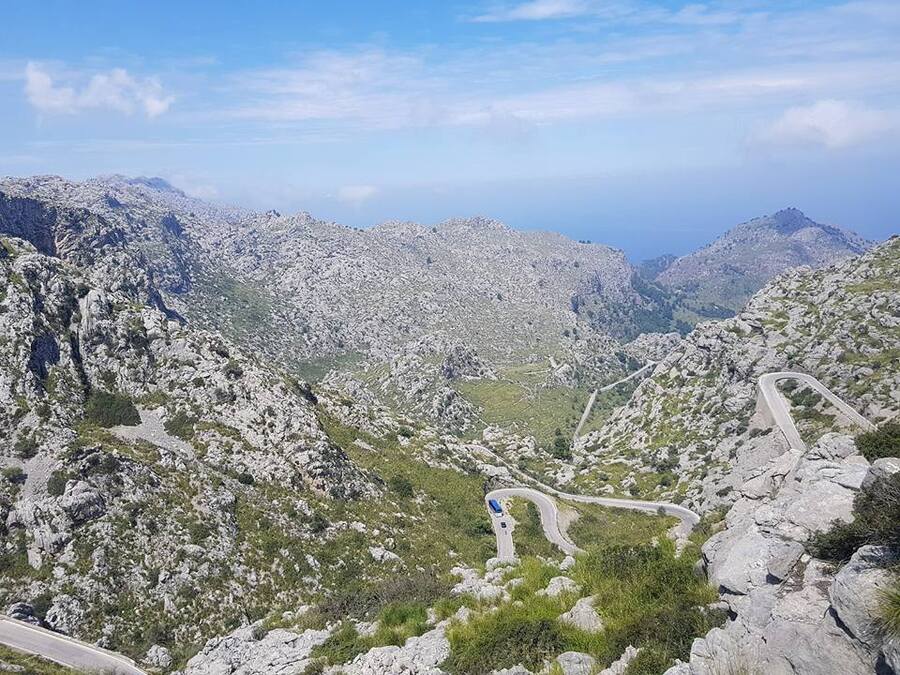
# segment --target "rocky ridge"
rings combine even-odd
[[[734,311],[739,310],[750,296],[776,275],[790,268],[799,266],[820,267],[863,252],[872,244],[854,233],[837,227],[814,222],[797,209],[788,208],[737,226],[704,248],[673,260],[664,258],[648,265],[647,270],[659,284],[678,293],[692,307],[708,305]]]

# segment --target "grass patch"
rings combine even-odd
[[[315,667],[345,663],[351,660],[356,656],[378,646],[394,645],[402,646],[408,638],[420,635],[428,630],[426,605],[421,602],[409,602],[395,601],[387,605],[382,609],[378,618],[378,627],[373,634],[362,636],[352,623],[344,622],[338,630],[328,637],[324,643],[314,648],[312,655],[315,660]]]
[[[883,628],[886,633],[895,638],[900,637],[900,576],[895,577],[894,585],[883,593],[878,610],[878,617]]]
[[[0,644],[0,663],[13,666],[12,672],[19,672],[25,675],[75,675],[80,672],[36,656],[17,651]]]
[[[511,380],[475,380],[457,382],[456,387],[469,401],[483,410],[482,417],[485,424],[514,428],[521,432],[533,435],[540,445],[550,451],[558,428],[569,438],[578,422],[589,393],[584,390],[565,387],[549,387],[531,386]]]
[[[572,505],[579,514],[578,518],[569,528],[567,533],[571,541],[581,548],[592,546],[604,546],[616,544],[635,545],[646,543],[657,537],[664,537],[668,528],[677,522],[675,518],[658,516],[625,509],[613,509],[594,504],[582,504]]]
[[[558,602],[537,598],[528,604],[516,605],[507,605],[495,612],[481,616],[464,625],[454,626],[448,634],[451,646],[451,655],[440,668],[459,675],[482,675],[496,669],[507,668],[519,664],[535,671],[546,661],[566,650],[567,642],[563,629],[556,620],[559,610]]]
[[[579,558],[569,575],[582,587],[582,594],[596,596],[595,604],[606,625],[601,632],[589,634],[559,622],[558,616],[572,606],[573,597],[551,598],[535,594],[559,571],[534,559],[526,559],[510,573],[524,581],[512,589],[512,601],[493,611],[476,615],[466,624],[453,624],[448,633],[452,655],[441,665],[445,670],[460,675],[478,674],[522,664],[534,670],[563,651],[573,650],[591,654],[604,665],[616,660],[630,643],[649,652],[638,672],[662,672],[678,658],[687,658],[693,639],[724,621],[725,616],[701,608],[717,598],[716,592],[693,575],[694,557],[688,554],[676,558],[673,544],[664,539],[658,544],[594,546]]]

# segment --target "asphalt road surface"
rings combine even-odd
[[[141,670],[128,658],[44,629],[6,617],[0,617],[0,643],[21,651],[37,655],[60,664],[88,672],[121,675],[146,675],[145,671]]]
[[[794,380],[805,384],[821,395],[852,421],[867,430],[873,430],[875,426],[832,392],[814,377],[804,373],[785,371],[769,373],[760,377],[758,386],[764,401],[770,412],[774,422],[778,426],[791,448],[805,452],[807,448],[800,436],[799,432],[790,413],[790,404],[776,387],[777,382],[785,380]]]
[[[551,542],[567,554],[573,554],[581,550],[568,540],[559,528],[558,508],[554,499],[535,489],[523,487],[495,489],[485,495],[485,502],[491,515],[492,524],[497,541],[498,558],[511,561],[515,556],[512,534],[514,524],[506,512],[499,515],[492,512],[487,503],[489,499],[503,500],[515,497],[525,499],[532,502],[537,507],[544,535]]]

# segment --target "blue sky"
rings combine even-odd
[[[702,3],[671,0],[476,0],[437,2],[317,2],[193,3],[45,2],[6,4],[0,33],[0,174],[56,173],[75,178],[107,173],[161,175],[194,195],[261,208],[300,210],[361,227],[392,218],[432,222],[453,216],[485,214],[520,228],[550,229],[623,247],[633,258],[687,251],[739,222],[792,204],[818,220],[845,225],[875,239],[900,231],[900,2],[893,0],[721,0]]]

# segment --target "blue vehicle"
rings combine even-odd
[[[489,507],[494,514],[500,515],[503,513],[502,508],[499,502],[495,499],[490,499],[488,502]]]

